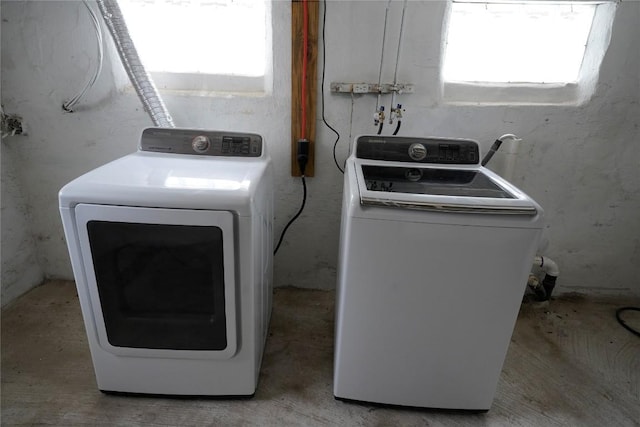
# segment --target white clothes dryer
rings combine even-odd
[[[480,165],[478,143],[462,139],[359,136],[345,168],[337,292],[334,379],[335,398],[386,404],[449,409],[488,410],[491,406],[543,225],[543,211],[537,203],[515,187]]]
[[[83,175],[62,188],[59,195],[61,213],[98,386],[104,392],[207,396],[251,396],[256,388],[272,305],[273,246],[273,171],[262,138],[256,134],[180,129],[144,129],[138,151]]]

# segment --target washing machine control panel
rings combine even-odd
[[[247,133],[167,128],[148,128],[143,131],[139,149],[145,151],[178,154],[186,154],[206,156],[245,157],[250,158],[263,156],[263,141],[261,136],[257,134]]]
[[[422,138],[370,135],[357,137],[356,144],[356,157],[364,159],[418,163],[443,164],[478,164],[480,159],[478,145],[476,141],[465,139],[441,138]]]

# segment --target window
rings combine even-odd
[[[493,95],[507,101],[536,102],[571,102],[582,96],[579,86],[581,82],[592,81],[608,44],[609,35],[602,24],[607,22],[610,27],[615,7],[604,7],[602,11],[600,6],[616,6],[612,3],[605,4],[592,2],[544,1],[500,2],[454,1],[451,5],[448,24],[442,75],[445,86],[445,98],[473,101],[490,101],[491,92],[483,93],[482,87],[487,88],[518,89],[509,91],[492,91]],[[609,20],[596,19],[599,11],[608,14]],[[551,89],[555,92],[541,95],[536,93]],[[605,44],[599,39],[607,39]]]
[[[146,68],[152,75],[157,86],[162,89],[218,91],[268,91],[267,78],[270,73],[270,65],[269,8],[269,2],[252,0],[118,0],[119,4],[138,53]]]

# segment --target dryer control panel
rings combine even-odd
[[[478,142],[469,139],[404,137],[392,136],[366,135],[356,138],[356,157],[365,159],[417,163],[444,164],[478,164],[480,160]]]
[[[245,157],[249,158],[262,156],[263,150],[263,141],[261,136],[257,134],[219,131],[211,131],[191,129],[161,128],[148,128],[143,131],[139,149],[141,151],[208,156]]]

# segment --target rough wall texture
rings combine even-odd
[[[1,145],[1,186],[1,249],[2,260],[1,273],[1,287],[0,300],[3,307],[28,290],[40,284],[45,279],[37,257],[35,240],[32,234],[33,226],[30,213],[27,209],[20,182],[17,177],[15,158],[10,146],[3,141]]]
[[[544,254],[555,259],[561,267],[561,288],[640,293],[640,219],[640,136],[640,76],[640,2],[623,2],[618,5],[610,46],[603,63],[594,99],[582,106],[534,105],[500,106],[451,105],[443,102],[439,81],[443,25],[447,2],[410,2],[398,78],[416,85],[416,93],[401,97],[406,110],[401,134],[469,137],[481,141],[485,150],[498,135],[514,132],[523,138],[513,180],[545,208],[547,219]],[[35,237],[42,269],[48,277],[72,278],[57,207],[57,191],[68,181],[89,170],[135,150],[137,136],[150,122],[133,93],[121,87],[123,72],[109,39],[104,72],[76,114],[64,113],[59,106],[76,92],[95,64],[95,42],[88,17],[80,2],[2,2],[2,101],[6,110],[22,114],[29,129],[29,136],[7,142],[15,152],[16,173],[33,220],[29,226]],[[288,2],[273,2],[274,90],[272,97],[194,97],[164,94],[165,101],[178,126],[260,132],[268,142],[276,170],[277,234],[299,206],[301,195],[300,181],[289,176],[290,93],[290,11]],[[347,1],[327,3],[325,108],[328,121],[341,133],[337,153],[339,161],[345,158],[349,142],[357,134],[375,132],[372,119],[376,97],[335,95],[328,92],[331,81],[378,81],[385,2]],[[276,258],[276,286],[334,288],[343,177],[333,164],[332,149],[335,138],[318,118],[316,177],[309,179],[309,197],[306,210],[290,231]],[[391,2],[383,80],[392,80],[402,2]]]

